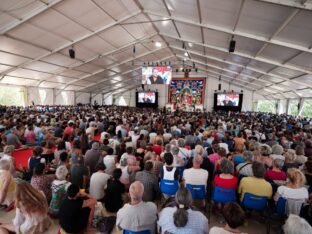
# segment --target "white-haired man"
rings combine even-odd
[[[144,188],[143,184],[139,181],[134,181],[136,182],[132,183],[129,189],[129,193],[131,198],[131,203],[127,204],[122,208],[118,211],[117,216],[116,224],[119,229],[127,230],[135,232],[141,231],[148,230],[152,233],[155,233],[156,228],[157,212],[157,208],[155,204],[151,202],[143,202],[142,197],[144,192]]]

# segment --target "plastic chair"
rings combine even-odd
[[[139,231],[136,232],[127,230],[123,230],[123,234],[151,234],[151,232],[149,230]]]
[[[206,198],[206,190],[205,185],[196,185],[186,184],[186,188],[191,192],[192,196],[193,199],[197,199],[202,200]]]
[[[179,184],[177,180],[169,180],[161,179],[160,182],[160,191],[164,194],[172,196],[175,195],[179,187]]]
[[[220,203],[223,204],[229,202],[235,202],[236,200],[236,190],[233,188],[224,188],[219,186],[215,186],[214,188],[212,200],[216,202],[216,203]]]
[[[259,211],[264,211],[267,207],[268,201],[268,197],[264,196],[259,196],[249,193],[245,193],[244,196],[243,200],[241,205],[246,208],[249,209]]]

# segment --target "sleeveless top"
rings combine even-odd
[[[176,169],[175,167],[170,171],[167,170],[166,166],[163,166],[163,173],[164,171],[163,179],[168,180],[175,180],[174,176]]]

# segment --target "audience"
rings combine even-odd
[[[230,113],[220,112],[190,113],[179,111],[172,113],[155,109],[151,110],[127,107],[105,106],[96,109],[86,105],[79,106],[27,107],[5,107],[4,114],[0,116],[0,148],[3,152],[0,162],[0,216],[11,209],[17,214],[13,224],[2,224],[0,233],[17,230],[22,233],[43,233],[50,223],[47,217],[49,204],[49,215],[58,219],[62,232],[76,233],[87,231],[90,227],[96,202],[97,212],[103,209],[112,215],[117,215],[117,227],[132,231],[156,231],[157,210],[155,205],[161,202],[159,180],[163,179],[179,183],[180,190],[165,203],[175,200],[175,206],[164,208],[159,214],[158,222],[162,233],[208,233],[208,221],[200,212],[192,210],[190,193],[184,188],[185,184],[205,185],[208,203],[215,186],[235,189],[242,201],[246,193],[277,199],[282,198],[287,199],[287,214],[299,214],[299,210],[304,202],[303,217],[310,221],[311,201],[307,199],[312,191],[312,142],[311,120],[306,118],[253,112]],[[209,233],[239,233],[245,216],[238,204],[230,203],[224,205],[223,216],[227,224],[222,228],[212,227]],[[30,183],[23,182],[19,189],[20,179],[30,181]],[[129,190],[131,203],[126,195]],[[211,215],[218,215],[214,209]],[[18,150],[23,157],[17,156]],[[22,193],[29,193],[24,198]],[[39,210],[39,203],[44,208]],[[24,150],[26,143],[29,148]],[[100,215],[105,213],[95,212]]]

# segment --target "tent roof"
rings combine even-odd
[[[152,0],[1,0],[0,8],[0,83],[43,87],[97,93],[119,93],[140,86],[141,81],[140,70],[144,62],[171,62],[174,70],[180,68],[183,63],[192,67],[194,62],[200,74],[229,82],[234,85],[266,95],[270,98],[287,98],[312,96],[312,0]],[[235,53],[228,53],[228,46],[233,35],[236,42]],[[67,53],[71,47],[76,51],[76,59],[71,59]],[[161,42],[161,47],[156,47],[154,42]]]

